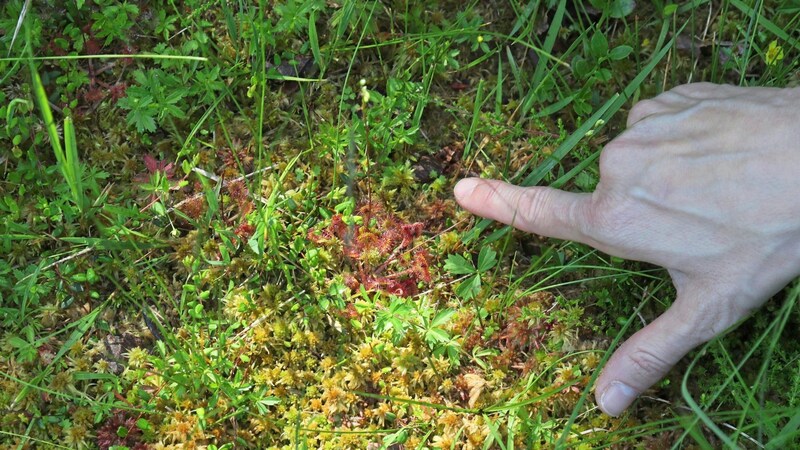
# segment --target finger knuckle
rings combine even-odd
[[[715,89],[719,86],[715,84],[708,82],[697,82],[695,83],[689,83],[677,86],[668,91],[679,94],[683,96],[692,97],[699,92],[703,92]]]
[[[660,356],[652,349],[643,347],[639,347],[627,354],[629,366],[634,374],[642,378],[651,378],[655,375],[659,375],[668,371],[671,366],[671,364]]]
[[[596,240],[594,246],[608,251],[607,245],[612,244],[618,234],[630,225],[625,218],[629,216],[626,202],[622,201],[612,193],[595,192],[591,200],[583,213],[586,220],[581,223],[581,233]]]
[[[529,224],[534,224],[548,211],[550,202],[549,193],[545,191],[524,190],[521,194],[519,201],[519,205],[524,205],[524,207],[518,207],[517,209],[521,219]]]
[[[584,214],[585,220],[578,222],[578,231],[584,236],[589,237],[595,240],[608,228],[607,223],[607,216],[602,214],[602,210],[591,205]]]
[[[651,115],[659,111],[664,108],[657,100],[653,99],[639,101],[630,110],[628,117],[628,125],[630,126],[650,115]]]
[[[726,99],[702,99],[693,105],[683,110],[684,119],[693,121],[697,118],[717,117],[725,114],[727,110]]]
[[[680,306],[685,310],[685,329],[680,330],[683,340],[697,346],[710,340],[723,332],[740,318],[747,315],[748,310],[739,306],[736,302],[728,301],[736,294],[718,295],[711,294],[702,301],[694,300],[691,305],[687,305],[684,298],[679,299]]]
[[[672,89],[674,91],[688,98],[691,98],[697,100],[720,99],[731,98],[741,87],[728,84],[719,84],[708,82],[699,82],[682,85]]]
[[[625,146],[622,142],[622,138],[617,138],[617,139],[608,143],[604,148],[600,155],[598,163],[601,177],[613,177],[629,158],[630,155],[626,151]]]

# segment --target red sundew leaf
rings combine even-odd
[[[368,249],[373,248],[377,245],[379,238],[377,235],[367,230],[363,230],[360,226],[357,232],[356,239],[357,245],[363,249]]]
[[[343,276],[343,284],[349,288],[354,291],[356,291],[361,284],[357,278],[351,274],[348,273]]]
[[[418,292],[415,280],[407,279],[397,280],[385,278],[380,278],[375,280],[379,286],[379,290],[395,295],[405,297],[416,295]]]
[[[92,88],[87,90],[83,95],[85,101],[92,104],[97,103],[104,99],[107,94],[98,88]]]
[[[335,236],[341,239],[345,239],[347,234],[347,230],[348,226],[344,223],[340,214],[337,214],[332,217],[330,226],[328,228],[333,236]]]
[[[343,311],[345,316],[346,317],[350,319],[357,319],[359,316],[359,314],[355,307],[356,306],[352,303],[348,303]]]
[[[416,295],[418,291],[416,283],[413,279],[409,278],[410,279],[400,280],[398,283],[401,289],[401,295],[406,297]]]
[[[431,282],[431,277],[429,269],[429,256],[426,251],[422,250],[416,250],[413,255],[413,262],[412,269],[418,278],[426,282]]]
[[[393,280],[387,280],[382,283],[382,291],[399,296],[406,296],[407,293],[403,286],[400,282]]]
[[[252,236],[255,231],[255,227],[247,222],[242,222],[244,223],[240,224],[234,232],[240,239],[248,239]]]
[[[326,240],[323,236],[326,230],[322,230],[321,232],[316,232],[313,230],[309,230],[307,233],[307,239],[312,242],[316,244],[319,244]]]
[[[96,436],[98,448],[107,449],[113,447],[124,446],[136,450],[142,450],[148,447],[143,441],[143,434],[140,428],[136,424],[136,419],[127,412],[118,409],[114,414],[106,419],[97,431]],[[124,434],[120,434],[120,430],[124,430]]]
[[[411,249],[414,239],[422,235],[425,226],[423,222],[409,223],[391,213],[387,212],[379,202],[370,202],[359,205],[356,211],[364,220],[364,224],[355,226],[346,224],[341,214],[332,215],[330,224],[322,230],[307,233],[308,239],[316,243],[329,245],[332,241],[342,243],[343,256],[357,263],[358,270],[354,273],[346,275],[346,285],[353,291],[362,288],[368,291],[379,291],[406,297],[418,294],[419,282],[430,282],[430,254],[424,249]]]
[[[358,246],[350,244],[345,243],[343,250],[344,255],[349,258],[354,259],[360,259],[363,252]]]
[[[381,238],[378,243],[378,249],[383,253],[388,254],[394,250],[399,244],[401,240],[400,236],[396,229],[388,229],[382,233]]]
[[[368,291],[381,290],[381,285],[379,281],[372,276],[363,274],[362,273],[360,281],[353,290],[357,290],[358,286],[362,285]]]
[[[123,82],[118,82],[110,87],[109,91],[111,96],[112,101],[115,102],[126,95],[127,84]]]
[[[414,238],[420,236],[422,232],[424,225],[420,222],[409,224],[404,224],[400,226],[400,230],[402,238],[401,247],[406,247],[412,242]]]

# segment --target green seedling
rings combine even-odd
[[[482,277],[497,264],[497,253],[486,245],[479,253],[476,265],[464,256],[455,254],[448,257],[444,267],[444,269],[454,275],[469,275],[457,286],[455,291],[458,296],[465,300],[469,300],[476,297],[480,293],[482,284]]]

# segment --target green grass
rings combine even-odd
[[[764,86],[796,85],[800,11],[795,2],[694,1],[679,5],[640,2],[629,12],[622,2],[392,2],[307,0],[242,2],[35,2],[11,0],[0,12],[0,146],[0,448],[483,448],[790,448],[800,442],[800,365],[791,331],[798,326],[797,283],[736,329],[692,354],[620,418],[604,417],[594,405],[591,383],[615,346],[667,307],[675,294],[663,270],[610,257],[574,243],[547,240],[473,217],[454,206],[451,186],[468,174],[587,192],[598,180],[596,161],[604,143],[620,132],[632,103],[689,80]]]

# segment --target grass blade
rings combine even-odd
[[[12,50],[15,42],[26,16],[31,4],[31,0],[26,0],[19,15],[18,19],[12,38],[11,43],[9,46],[8,56],[10,56]]]
[[[76,136],[73,122],[71,117],[64,118],[64,140],[65,162],[63,170],[73,196],[73,199],[81,210],[86,204],[81,183],[82,170],[77,150]]]

